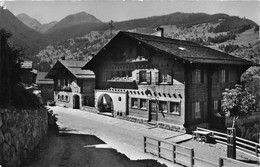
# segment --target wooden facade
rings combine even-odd
[[[38,72],[37,75],[36,80],[36,84],[39,85],[40,91],[41,89],[41,94],[42,100],[44,105],[46,105],[49,100],[51,101],[54,100],[54,83],[52,79],[48,79],[44,77],[47,75],[47,72]]]
[[[117,115],[137,117],[153,122],[170,124],[182,127],[188,130],[197,126],[209,127],[208,126],[216,127],[221,121],[215,121],[220,109],[222,94],[225,88],[233,88],[239,81],[242,73],[254,63],[248,61],[190,42],[179,40],[140,34],[127,32],[119,32],[91,61],[84,66],[84,69],[89,69],[95,72],[96,83],[95,105],[98,109],[101,105],[108,104],[102,97],[105,95],[110,97],[111,108],[110,112]],[[121,92],[127,94],[126,104],[120,103],[118,95]],[[121,111],[118,105],[122,105]],[[116,96],[114,92],[118,92]]]
[[[56,64],[53,67],[48,73],[46,77],[46,78],[50,78],[54,80],[54,99],[57,105],[61,105],[67,107],[78,109],[82,107],[83,106],[93,106],[94,104],[94,99],[95,77],[93,72],[88,70],[82,70],[81,68],[85,65],[85,61],[76,61],[62,60],[58,60]]]

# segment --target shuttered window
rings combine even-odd
[[[192,73],[192,83],[203,83],[204,77],[203,70],[199,69],[195,69]]]
[[[202,102],[193,102],[192,105],[192,118],[194,119],[198,119],[202,117],[203,110],[204,106],[204,103]]]
[[[228,83],[229,81],[229,71],[225,69],[223,69],[219,71],[219,78],[218,78],[220,83]]]
[[[145,71],[140,71],[139,74],[139,82],[146,82],[147,76],[147,72]]]
[[[173,74],[171,70],[169,70],[167,74],[167,82],[168,84],[172,84],[172,76]]]
[[[147,107],[147,103],[146,99],[140,99],[140,108],[142,109],[146,109]]]
[[[139,71],[137,71],[136,74],[136,83],[139,83]]]
[[[159,74],[157,70],[155,73],[154,71],[154,78],[155,84],[158,84],[159,82]]]
[[[57,81],[57,86],[60,87],[61,85],[61,80],[59,78]]]
[[[151,71],[147,71],[146,74],[146,80],[147,84],[150,84],[151,82]]]
[[[138,99],[136,98],[131,98],[131,107],[134,108],[138,108]]]
[[[167,102],[165,101],[160,101],[159,104],[159,110],[165,113],[167,113],[168,108],[167,107]]]
[[[173,114],[180,115],[180,103],[174,102],[170,102],[170,114]]]

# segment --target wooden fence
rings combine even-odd
[[[227,167],[231,166],[240,167],[256,167],[256,165],[243,162],[233,159],[225,157],[220,157],[219,160],[219,167]]]
[[[236,148],[240,150],[255,156],[258,157],[260,153],[260,144],[255,142],[250,141],[239,137],[236,137]],[[214,137],[215,141],[226,145],[227,143],[227,134],[214,131],[202,128],[197,127],[197,130],[211,132],[213,135],[213,139]]]
[[[173,162],[175,165],[175,163],[186,166],[193,167],[207,166],[208,167],[217,167],[220,165],[219,164],[211,162],[201,158],[195,157],[193,148],[186,147],[178,144],[168,142],[158,138],[146,136],[144,136],[144,152],[146,153],[150,153],[159,157],[162,158],[166,159]]]

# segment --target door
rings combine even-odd
[[[158,106],[155,100],[151,100],[153,101],[150,101],[150,108],[149,106],[150,110],[150,121],[158,121]]]
[[[73,109],[80,109],[80,99],[78,95],[74,95],[73,98]]]

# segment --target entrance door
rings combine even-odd
[[[152,100],[154,101],[150,101],[150,121],[158,121],[158,107],[156,103],[156,101]]]
[[[78,95],[74,95],[73,98],[73,109],[80,109],[80,101],[79,103],[80,99]]]

